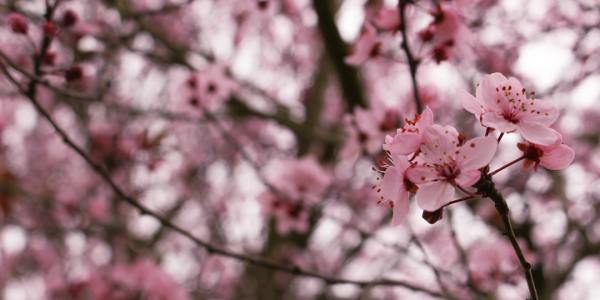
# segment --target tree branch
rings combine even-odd
[[[326,0],[313,0],[313,6],[318,18],[318,26],[325,46],[331,60],[335,67],[341,87],[342,93],[347,104],[349,111],[353,111],[357,107],[369,107],[367,103],[357,69],[346,64],[344,60],[348,53],[346,44],[342,39],[335,22],[334,13],[332,9],[332,1]]]
[[[496,210],[497,210],[501,217],[504,225],[505,234],[509,239],[513,248],[524,271],[525,276],[530,294],[533,300],[540,300],[536,289],[531,268],[531,264],[527,261],[520,246],[517,241],[514,229],[511,221],[509,208],[504,198],[497,190],[494,183],[491,178],[490,174],[482,174],[482,178],[474,185],[482,195],[489,198],[494,202]]]
[[[409,67],[411,78],[413,94],[417,113],[421,113],[423,109],[423,106],[420,98],[420,94],[418,89],[417,76],[417,72],[419,61],[415,59],[411,50],[409,42],[407,35],[407,30],[405,14],[406,7],[409,2],[408,0],[399,0],[398,5],[398,10],[400,22],[400,30],[402,35],[402,39],[401,46],[405,53],[407,57],[407,62]]]

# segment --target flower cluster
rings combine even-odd
[[[529,98],[518,80],[514,78],[507,79],[499,73],[485,76],[477,88],[475,97],[466,92],[461,92],[461,101],[466,110],[474,114],[486,129],[486,136],[473,138],[468,140],[453,127],[435,124],[433,112],[428,108],[414,119],[405,121],[405,125],[397,130],[395,136],[387,136],[383,148],[388,154],[386,162],[382,167],[383,177],[378,190],[380,203],[385,203],[393,208],[393,224],[399,224],[408,211],[410,194],[414,193],[418,205],[425,211],[424,218],[432,223],[441,217],[443,207],[460,200],[473,198],[478,191],[472,187],[478,181],[495,154],[503,134],[518,132],[526,141],[517,145],[524,154],[512,163],[497,169],[501,170],[515,162],[525,160],[525,168],[533,164],[536,168],[540,164],[548,169],[557,170],[565,168],[573,161],[574,153],[571,148],[563,144],[561,135],[549,127],[558,118],[558,109],[548,101]],[[465,197],[454,200],[457,189]],[[495,132],[500,132],[500,136],[496,137]],[[488,174],[494,175],[496,171]]]

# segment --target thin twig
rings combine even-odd
[[[400,22],[400,30],[402,35],[402,39],[401,46],[407,56],[407,60],[409,67],[411,77],[413,94],[417,113],[422,113],[423,107],[418,89],[417,76],[417,71],[419,62],[415,58],[411,50],[409,42],[407,33],[406,16],[405,12],[407,5],[409,1],[405,0],[399,0],[398,5],[398,10]]]
[[[503,170],[508,167],[513,165],[526,158],[524,157],[526,156],[522,156],[518,158],[497,169],[489,173],[489,176],[492,176]]]

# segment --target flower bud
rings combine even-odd
[[[26,19],[23,15],[15,13],[11,13],[8,18],[8,22],[13,32],[19,34],[24,34],[24,35],[28,33],[28,24]]]

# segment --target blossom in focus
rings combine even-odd
[[[524,167],[528,169],[532,164],[535,170],[539,165],[551,170],[561,170],[566,168],[572,163],[575,154],[572,148],[562,143],[562,138],[560,138],[553,144],[548,146],[538,145],[530,143],[519,143],[517,146],[523,153],[525,160]]]
[[[385,137],[385,142],[383,146],[383,149],[393,154],[407,155],[417,151],[422,144],[424,132],[433,124],[433,113],[427,106],[422,114],[418,115],[412,120],[405,120],[406,124],[401,128],[397,129],[396,135],[393,137],[389,135]]]
[[[409,192],[416,192],[416,186],[407,178],[406,171],[410,168],[410,163],[406,156],[397,155],[389,158],[389,165],[386,166],[378,191],[380,194],[379,203],[383,203],[389,205],[392,209],[393,213],[392,218],[392,225],[399,225],[405,217],[409,209]]]
[[[354,46],[353,52],[345,58],[345,62],[350,65],[359,65],[365,62],[370,58],[375,57],[379,54],[381,43],[378,39],[376,29],[371,25],[367,23],[364,27],[359,38]]]
[[[462,188],[470,188],[480,177],[480,168],[488,165],[496,152],[497,142],[495,138],[491,136],[474,138],[465,142],[461,143],[458,133],[452,126],[433,125],[425,132],[423,145],[421,149],[422,155],[420,165],[408,169],[408,178],[417,184],[419,188],[416,194],[416,200],[420,207],[427,211],[434,211],[451,201],[455,191],[455,186]]]
[[[560,138],[560,134],[550,127],[558,117],[558,108],[549,102],[538,99],[528,99],[526,91],[518,80],[512,77],[508,79],[498,72],[485,76],[477,88],[475,97],[464,91],[459,96],[464,108],[475,115],[481,122],[483,126],[495,129],[505,133],[518,132],[528,141],[540,145],[552,145]]]

